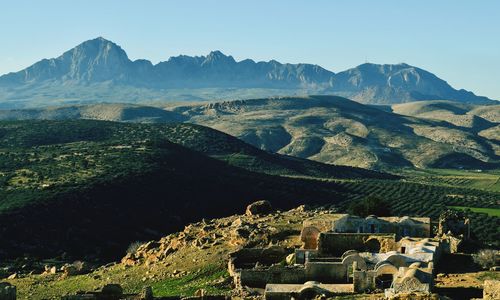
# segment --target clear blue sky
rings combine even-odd
[[[500,0],[471,1],[451,0],[378,1],[334,0],[301,1],[287,0],[238,1],[214,0],[143,1],[111,0],[60,1],[52,0],[0,0],[0,74],[20,70],[43,58],[55,57],[85,40],[102,36],[122,46],[131,59],[144,58],[156,63],[177,54],[202,55],[217,49],[238,59],[275,60],[294,63],[303,62],[317,64],[336,72],[358,65],[367,61],[377,63],[396,63],[405,62],[431,71],[457,88],[464,88],[495,99],[500,99]]]

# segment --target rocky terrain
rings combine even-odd
[[[180,55],[154,65],[148,60],[141,59],[132,61],[121,47],[101,37],[86,41],[56,58],[44,59],[21,71],[6,74],[0,77],[0,108],[21,108],[44,107],[53,105],[104,102],[123,102],[141,104],[178,101],[193,101],[223,99],[244,99],[260,97],[316,94],[341,95],[363,103],[378,104],[403,103],[413,101],[440,99],[471,103],[493,103],[486,97],[477,96],[471,92],[463,90],[456,90],[445,81],[422,69],[405,64],[390,65],[364,64],[336,74],[317,65],[307,64],[284,64],[274,60],[266,62],[256,62],[250,59],[239,61],[218,51],[214,51],[205,56],[190,56]]]
[[[119,263],[115,263],[100,267],[95,267],[81,274],[71,274],[63,268],[55,266],[54,262],[46,262],[48,271],[26,272],[20,271],[6,281],[17,286],[19,299],[54,299],[61,295],[74,294],[79,291],[99,291],[105,284],[120,284],[126,293],[139,293],[146,287],[152,287],[153,294],[157,297],[163,296],[226,295],[253,295],[255,290],[235,291],[232,281],[227,272],[227,261],[230,253],[243,247],[256,247],[279,246],[292,249],[301,245],[300,234],[303,220],[308,217],[331,213],[333,208],[321,207],[313,209],[304,205],[288,211],[261,210],[257,215],[251,211],[218,219],[207,219],[187,225],[182,231],[165,236],[161,239],[132,245]],[[450,293],[446,289],[481,289],[484,279],[498,279],[498,273],[490,272],[470,272],[465,274],[445,273],[438,275],[438,286],[443,292]],[[359,295],[355,299],[373,299],[381,294]]]

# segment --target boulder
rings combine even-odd
[[[272,206],[270,202],[266,200],[261,200],[253,203],[247,206],[246,211],[246,215],[250,216],[268,214],[272,212]]]
[[[134,255],[134,254],[129,253],[124,257],[122,258],[121,263],[127,266],[133,266],[137,264],[138,262],[138,261]]]

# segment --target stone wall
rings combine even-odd
[[[239,287],[248,286],[248,287],[263,288],[269,283],[274,284],[299,284],[307,282],[304,267],[300,266],[271,266],[273,267],[262,269],[246,269],[238,270],[237,280],[235,280],[235,284]]]
[[[323,283],[348,283],[347,272],[347,266],[339,262],[307,262],[305,265],[305,272],[307,281],[315,281]]]
[[[343,233],[394,233],[398,239],[405,236],[422,237],[429,237],[431,233],[431,229],[430,218],[390,217],[384,217],[368,216],[367,218],[363,218],[346,214],[332,222],[331,231]]]
[[[234,252],[230,254],[230,260],[236,269],[241,268],[250,268],[254,267],[257,263],[261,265],[268,266],[285,261],[286,256],[293,252],[292,250],[279,247],[270,247],[268,248],[244,248]]]
[[[353,288],[355,293],[362,293],[369,290],[373,290],[375,289],[375,285],[376,271],[372,270],[364,271],[366,270],[355,270],[353,273]]]
[[[360,251],[373,250],[371,249],[366,249],[373,247],[366,242],[375,239],[388,245],[396,245],[394,234],[378,234],[356,233],[344,233],[324,232],[319,235],[318,242],[318,250],[321,255],[340,256],[345,252],[349,250],[355,250]],[[385,251],[396,249],[383,249]]]

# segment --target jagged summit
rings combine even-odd
[[[238,61],[216,49],[205,56],[192,56],[180,55],[154,65],[148,60],[131,61],[124,50],[118,45],[102,37],[83,42],[56,58],[42,60],[21,71],[0,76],[0,107],[11,108],[51,105],[54,99],[71,99],[80,103],[97,102],[104,98],[109,101],[129,102],[168,100],[208,100],[219,97],[229,89],[230,93],[226,94],[229,98],[280,96],[288,96],[300,94],[335,94],[353,99],[362,103],[379,104],[401,103],[419,100],[454,100],[464,102],[485,103],[491,100],[485,97],[479,97],[465,90],[455,90],[448,83],[429,72],[407,64],[378,64],[366,63],[336,74],[317,65],[301,63],[297,64],[282,63],[275,60],[256,62],[250,59]],[[68,85],[82,87],[76,92],[68,90]],[[215,89],[214,94],[207,94],[205,88]],[[183,89],[182,93],[178,95],[172,90]]]

